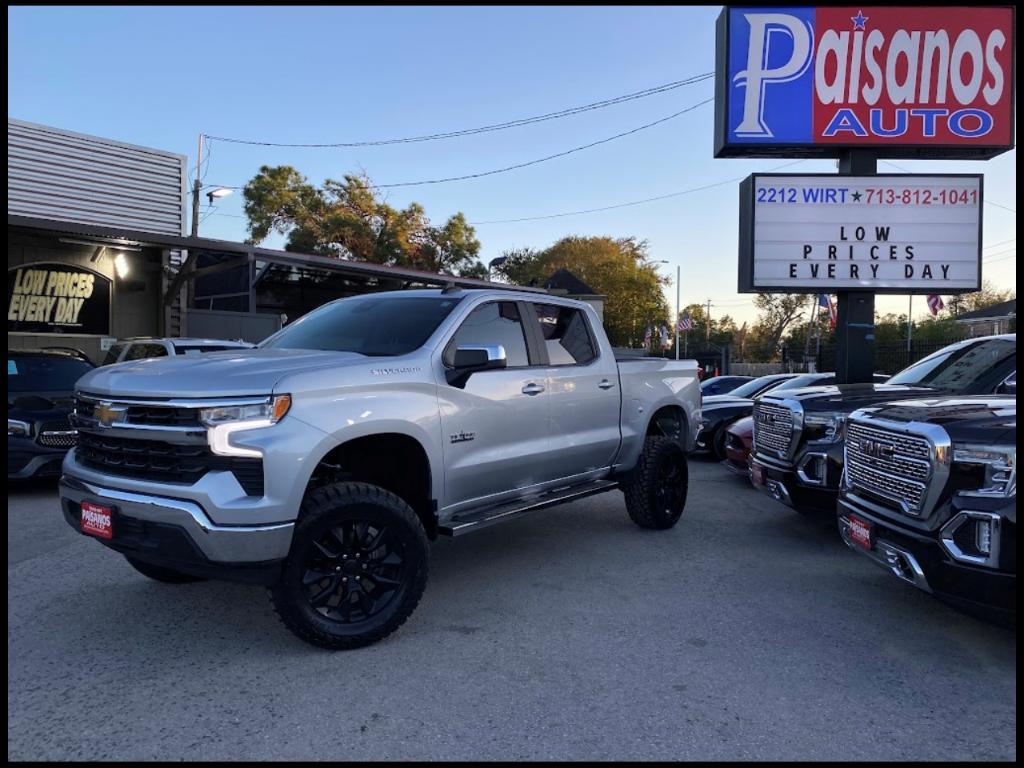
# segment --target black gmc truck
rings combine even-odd
[[[955,397],[900,401],[854,412],[846,423],[845,461],[837,512],[839,531],[846,544],[911,584],[969,612],[1007,624],[1016,624],[1016,396]]]
[[[843,465],[843,444],[846,418],[855,410],[892,401],[943,396],[990,395],[1010,392],[1016,369],[1016,336],[1010,334],[970,339],[950,345],[909,366],[882,384],[856,384],[815,387],[761,395],[755,403],[751,479],[754,485],[802,514],[834,514]]]

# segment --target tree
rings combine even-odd
[[[809,307],[807,294],[772,294],[760,293],[755,300],[755,306],[760,314],[754,330],[769,351],[773,352],[778,346],[786,330],[792,323],[800,321]]]
[[[319,189],[291,166],[263,167],[244,189],[244,209],[248,218],[249,242],[258,244],[273,232],[287,235],[286,250],[304,252],[333,257],[471,276],[482,276],[487,272],[479,260],[480,243],[461,211],[450,218],[442,227],[432,225],[420,204],[414,203],[403,209],[397,209],[377,199],[367,176],[346,175],[343,181],[327,179]]]
[[[954,317],[966,313],[986,308],[990,306],[1014,299],[1016,295],[1015,288],[1010,288],[1003,290],[998,289],[991,281],[985,280],[980,291],[952,296],[945,303],[945,312]]]
[[[612,344],[619,346],[641,346],[647,325],[651,326],[656,338],[662,324],[669,325],[669,309],[662,290],[669,280],[658,275],[654,265],[648,262],[647,243],[634,238],[590,237],[569,236],[561,239],[548,248],[541,250],[523,248],[503,252],[504,261],[494,269],[510,282],[522,285],[542,285],[558,268],[566,268],[598,293],[605,296],[604,325]]]

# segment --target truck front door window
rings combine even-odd
[[[446,350],[446,360],[449,364],[453,358],[455,349],[461,346],[500,345],[506,350],[507,368],[524,367],[529,366],[529,359],[524,331],[517,305],[513,302],[492,302],[475,308],[462,324]]]

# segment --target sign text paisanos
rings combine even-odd
[[[740,184],[740,251],[739,292],[835,292],[841,290],[871,290],[876,292],[946,294],[980,289],[982,182],[981,175],[877,175],[863,176],[755,174]]]
[[[880,156],[968,158],[977,159],[992,157],[1014,147],[1014,11],[1013,7],[774,7],[726,7],[718,21],[715,154],[719,157],[756,156],[834,156],[839,149],[870,149]]]

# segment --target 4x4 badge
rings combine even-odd
[[[463,442],[471,441],[475,439],[475,433],[471,432],[462,432],[450,435],[450,442],[453,444]]]

